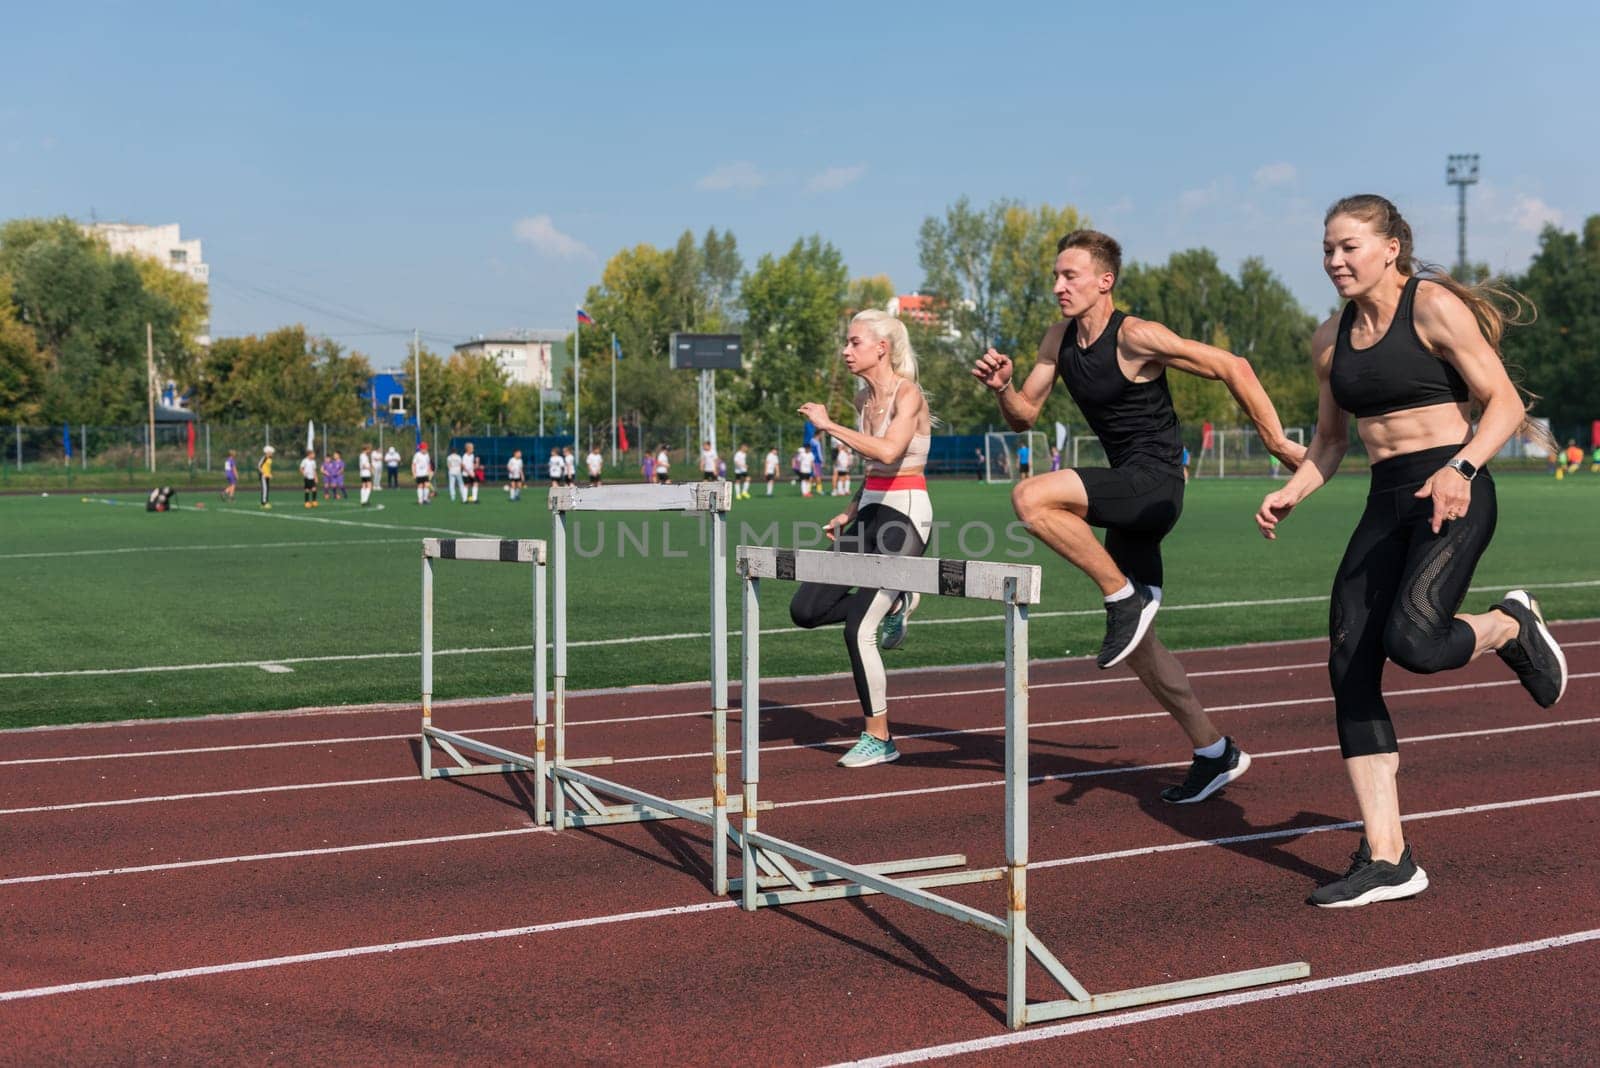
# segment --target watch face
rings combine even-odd
[[[1457,459],[1450,462],[1449,466],[1454,468],[1469,480],[1475,477],[1477,470],[1476,466],[1470,462],[1463,459]]]

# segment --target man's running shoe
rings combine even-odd
[[[1516,674],[1524,687],[1541,707],[1550,708],[1564,695],[1568,677],[1567,665],[1562,651],[1546,627],[1538,601],[1525,590],[1512,590],[1494,608],[1512,617],[1519,625],[1518,636],[1497,650],[1497,654]]]
[[[1252,763],[1249,755],[1237,747],[1230,737],[1226,737],[1224,754],[1216,758],[1195,756],[1185,780],[1182,784],[1168,787],[1161,792],[1162,800],[1174,804],[1191,804],[1203,801],[1226,785],[1242,776]]]
[[[1099,668],[1107,669],[1120,663],[1133,652],[1146,635],[1160,604],[1159,598],[1151,588],[1136,580],[1131,580],[1134,590],[1132,595],[1106,604],[1107,628],[1103,645],[1097,659]]]
[[[891,650],[900,647],[905,639],[909,619],[920,603],[920,594],[914,592],[909,594],[901,594],[897,600],[893,609],[880,624],[879,643],[880,649]]]
[[[1416,896],[1430,885],[1425,871],[1415,864],[1409,844],[1397,864],[1373,860],[1367,840],[1363,837],[1357,852],[1351,855],[1352,863],[1343,878],[1319,888],[1310,895],[1309,903],[1326,908],[1346,908]]]
[[[864,731],[855,745],[838,760],[838,766],[849,768],[860,768],[891,762],[898,759],[900,754],[892,739],[888,740],[880,739]]]

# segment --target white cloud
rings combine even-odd
[[[705,191],[734,191],[749,192],[768,184],[769,179],[753,164],[747,161],[736,161],[718,167],[696,181],[695,188]]]
[[[547,255],[563,258],[595,258],[594,252],[579,240],[558,230],[547,213],[517,220],[513,228],[514,238]]]
[[[862,177],[868,168],[864,163],[855,165],[830,167],[812,177],[807,183],[805,188],[808,193],[829,192],[843,189],[854,183]]]
[[[1291,184],[1298,176],[1298,169],[1291,163],[1281,161],[1266,164],[1257,169],[1253,176],[1254,184],[1259,188],[1271,188]]]
[[[1547,224],[1560,226],[1563,219],[1562,213],[1537,197],[1523,195],[1517,197],[1512,206],[1511,213],[1511,221],[1518,230],[1529,233],[1540,233]]]
[[[1179,194],[1178,202],[1180,209],[1186,212],[1200,209],[1215,203],[1221,194],[1221,184],[1214,180],[1204,188],[1185,190]]]

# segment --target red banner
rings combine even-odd
[[[1212,449],[1214,445],[1214,431],[1213,424],[1208,421],[1203,423],[1201,446],[1202,451],[1206,451]]]
[[[195,425],[192,421],[187,424],[187,456],[190,461],[193,460],[195,452]]]
[[[630,447],[625,425],[620,419],[618,422],[618,441],[620,449],[624,452],[629,451]]]

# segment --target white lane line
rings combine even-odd
[[[72,677],[215,670],[259,667],[265,663],[312,663],[420,657],[420,651],[293,657],[262,661],[235,661],[109,668],[0,673],[0,679]],[[1211,602],[1202,604],[1172,605],[1163,604],[1162,612],[1202,611],[1325,602],[1326,595],[1307,597]],[[676,633],[638,635],[618,638],[569,641],[569,649],[588,648],[668,641],[710,639],[710,632],[680,632]],[[436,649],[435,656],[448,656],[532,651],[532,644],[513,644],[500,646],[465,649]],[[996,624],[1003,618],[999,614],[950,618],[918,618],[918,627],[935,625]],[[1030,620],[1104,615],[1104,608],[1077,610],[1029,612]],[[775,627],[761,629],[761,635],[779,635],[828,634],[827,630],[805,630],[795,627]],[[1600,586],[1600,579],[1576,582],[1540,584],[1538,590]],[[1503,587],[1496,585],[1492,587],[1474,587],[1469,594]],[[729,638],[742,634],[741,629],[729,627]],[[446,531],[461,536],[492,536],[464,532]]]
[[[355,545],[398,544],[417,544],[417,538],[357,538],[332,540],[193,545],[170,545],[114,548],[68,551],[0,554],[0,560],[32,559],[132,554],[160,552],[179,552],[183,553],[291,548],[328,548]]]
[[[378,742],[415,739],[418,732],[407,732],[195,747],[0,760],[0,767],[189,755]],[[685,712],[644,714],[590,719],[568,719],[568,728],[710,717],[711,708]],[[1263,673],[1279,674],[1293,671],[1325,668],[1325,660],[1267,667],[1188,672],[1187,677],[1191,680]],[[1030,691],[1096,686],[1130,685],[1139,681],[1134,675],[1030,684]],[[934,691],[895,696],[895,702],[1002,694],[1003,686],[971,689]],[[531,723],[504,726],[476,727],[451,726],[446,728],[461,734],[477,735],[532,731]],[[1163,714],[1140,714],[1032,724],[1037,727],[1134,719]],[[806,701],[795,706],[808,709],[858,704],[857,697]],[[1262,706],[1257,704],[1207,705],[1210,712],[1253,709]],[[1600,645],[1599,640],[1562,643],[1564,649]],[[617,763],[651,759],[674,759],[710,754],[682,754],[676,757],[625,758]],[[1392,692],[1389,697],[1411,693],[1443,692],[1447,687]],[[1486,685],[1511,685],[1507,680],[1481,684],[1462,684],[1466,689]],[[949,731],[900,736],[908,738],[936,737]],[[1306,698],[1302,703],[1329,701],[1332,697]],[[1569,680],[1591,677],[1586,674],[1572,674]],[[823,748],[840,743],[829,742],[816,745]],[[1286,705],[1290,702],[1272,702],[1270,706]],[[736,719],[738,708],[729,710]]]
[[[169,749],[0,760],[0,766],[11,766],[228,752],[416,739],[418,732],[340,737]],[[711,708],[686,712],[645,714],[584,720],[568,719],[568,727],[608,725],[711,716]],[[1189,679],[1276,672],[1325,667],[1324,661],[1282,666],[1190,672]],[[1138,683],[1137,677],[1130,675],[1050,683],[1033,683],[1030,690],[1088,686],[1122,685]],[[1002,686],[974,689],[934,691],[896,696],[899,702],[1004,693]],[[454,726],[447,729],[472,735],[533,730],[531,722],[507,726],[471,728]],[[858,704],[856,697],[842,699],[804,702],[805,709]],[[1568,648],[1580,643],[1569,643],[1563,647]]]
[[[1579,945],[1600,939],[1600,929],[1591,929],[1463,953],[1322,978],[1209,997],[1152,1008],[1109,1014],[982,1038],[914,1049],[848,1062],[841,1062],[833,1068],[849,1065],[859,1068],[883,1068],[969,1054],[981,1054],[1014,1046],[1100,1030],[1133,1025],[1265,1001],[1353,987]]]
[[[808,799],[775,803],[775,808],[791,808],[848,803],[980,789],[1004,787],[1003,777],[983,781],[903,790]],[[1600,716],[1582,719],[1528,724],[1499,728],[1454,732],[1407,738],[1406,744],[1503,735],[1556,728],[1585,726],[1600,723]],[[1124,765],[1034,776],[1028,780],[1030,786],[1054,782],[1173,769],[1188,768],[1190,760],[1142,765]],[[1338,751],[1338,746],[1334,744],[1273,751],[1250,753],[1253,760],[1309,755]]]
[[[0,1002],[21,1000],[244,971],[510,938],[618,923],[671,917],[734,908],[737,903],[729,899],[532,925],[267,958],[6,991],[0,991]],[[1429,814],[1436,817],[1559,802],[1570,799],[1600,796],[1600,790],[1580,795],[1564,795],[1466,807]],[[1029,866],[1034,868],[1093,862],[1093,858],[1074,857],[1043,861]],[[1236,842],[1236,836],[1195,843],[1191,847],[1218,846]],[[1319,829],[1333,829],[1325,824],[1271,834],[1309,833]],[[1041,1035],[1044,1031],[1028,1031],[1023,1035]],[[1160,852],[1162,847],[1153,847],[1151,852]],[[1271,990],[1281,991],[1292,988],[1278,987]],[[1405,974],[1405,965],[1397,973]]]
[[[212,858],[103,869],[0,878],[0,886],[64,880],[72,880],[253,862],[299,858],[438,844],[448,844],[494,838],[554,832],[548,827],[525,827],[518,828],[411,839]]]
[[[178,505],[175,510],[201,512],[206,514],[248,518],[334,525],[390,531],[441,533],[455,536],[499,538],[503,535],[458,530],[432,526],[413,526],[402,523],[381,523],[350,519],[340,519],[328,516],[312,516],[283,511],[262,511],[255,509],[198,509],[191,505]],[[118,505],[125,505],[133,503],[103,498],[91,498],[91,502]],[[387,506],[376,502],[368,508],[369,512],[385,511]]]
[[[0,992],[0,1002],[13,1001],[206,976],[435,947],[527,936],[588,927],[677,916],[732,908],[737,904],[729,899],[694,904],[462,934],[410,940],[222,964]]]
[[[400,776],[247,788],[0,809],[0,815],[17,815],[248,795],[419,782],[417,773]],[[986,781],[872,794],[814,799],[780,803],[776,808],[799,807],[1002,786],[1003,778]],[[1510,734],[1529,731],[1600,723],[1600,717],[1535,723],[1499,728],[1446,733],[1405,739],[1410,743]],[[1129,765],[1031,777],[1030,785],[1055,781],[1187,767],[1189,760],[1143,765]],[[1251,754],[1253,759],[1310,754],[1336,750],[1336,744]],[[841,742],[763,747],[763,753],[827,747]],[[617,763],[682,759],[686,756],[710,756],[706,753],[629,758]],[[981,734],[1001,729],[992,727],[942,732],[949,734]],[[1111,719],[1160,718],[1164,713],[1135,714]],[[1256,708],[1309,703],[1298,700],[1250,706]],[[1059,724],[1034,724],[1036,729]],[[1079,721],[1068,720],[1058,725],[1072,725]],[[1466,686],[1437,689],[1465,689],[1474,687]]]

